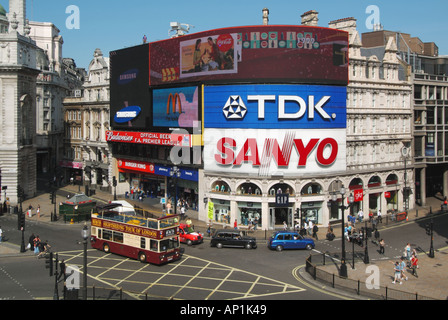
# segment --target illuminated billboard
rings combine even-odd
[[[298,129],[319,128],[325,129],[332,128],[346,128],[346,86],[294,85],[284,84],[286,85],[240,85],[218,86],[205,86],[204,91],[204,128],[259,128],[270,129],[283,128],[287,129],[292,128]]]
[[[128,129],[141,129],[146,128],[150,125],[151,113],[150,91],[148,87],[149,76],[148,72],[149,64],[148,58],[149,54],[149,44],[140,45],[110,52],[110,123],[112,128]]]
[[[199,112],[198,87],[177,87],[179,88],[158,89],[154,89],[152,97],[153,117],[152,127],[179,128],[193,128],[200,127],[199,121]]]
[[[344,31],[326,28],[306,26],[248,26],[219,29],[202,32],[150,43],[149,58],[150,75],[149,80],[149,86],[184,83],[195,81],[200,81],[208,83],[237,82],[248,81],[254,83],[270,81],[281,81],[303,83],[316,83],[346,85],[348,81],[348,33]]]
[[[214,172],[238,173],[250,176],[295,176],[315,174],[326,174],[346,171],[346,134],[345,129],[288,129],[284,130],[272,129],[225,129],[205,128],[204,133],[204,170]]]

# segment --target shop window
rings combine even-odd
[[[237,192],[238,194],[245,195],[261,195],[261,189],[256,185],[252,183],[244,183],[238,187]]]
[[[377,176],[375,176],[371,178],[370,179],[368,183],[368,186],[369,188],[373,187],[377,187],[381,186],[381,179]]]
[[[361,179],[360,178],[356,178],[352,180],[349,185],[349,189],[351,190],[362,189],[363,187],[363,183]]]
[[[294,190],[290,185],[283,183],[280,183],[276,184],[272,187],[269,190],[269,195],[274,196],[274,195],[279,193],[281,194],[285,194],[294,195]]]
[[[398,179],[397,175],[393,174],[391,174],[387,176],[386,181],[386,185],[394,185],[398,184]]]
[[[301,194],[304,195],[312,195],[321,194],[322,190],[322,188],[319,184],[315,183],[309,183],[303,187],[301,191]]]
[[[222,181],[217,181],[212,184],[212,187],[211,191],[214,192],[230,193],[231,191],[230,187],[229,186],[226,182]]]

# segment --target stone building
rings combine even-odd
[[[83,83],[81,92],[76,96],[67,97],[64,101],[65,139],[65,153],[64,157],[65,167],[65,176],[67,180],[73,178],[75,183],[89,185],[89,188],[94,189],[99,188],[110,191],[112,179],[110,167],[111,163],[111,156],[105,136],[106,130],[109,130],[109,102],[110,98],[109,89],[109,57],[104,57],[100,49],[95,49],[92,60],[89,65],[86,78]]]

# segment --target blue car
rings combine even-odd
[[[281,251],[284,249],[305,249],[310,250],[315,247],[314,241],[311,239],[302,237],[298,232],[288,231],[279,231],[274,233],[271,237],[268,242],[268,248],[278,250],[276,251]]]

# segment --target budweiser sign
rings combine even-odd
[[[138,132],[116,131],[106,131],[106,142],[116,142],[135,143],[140,144],[161,145],[170,146],[191,147],[191,135],[187,134],[156,133],[150,132]]]

